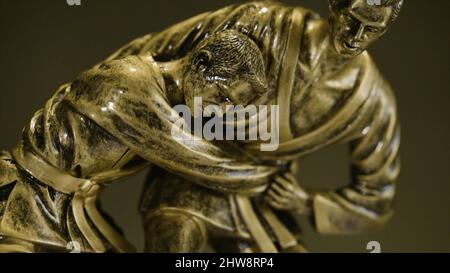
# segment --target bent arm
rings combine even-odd
[[[241,192],[256,193],[265,189],[268,176],[272,174],[274,168],[253,164],[250,159],[234,154],[229,154],[203,139],[193,139],[189,132],[180,129],[173,134],[174,124],[180,120],[180,116],[171,107],[168,103],[165,94],[164,82],[156,65],[150,57],[131,56],[126,58],[107,62],[82,74],[79,78],[74,81],[66,98],[78,112],[88,117],[117,138],[134,152],[143,158],[167,170],[190,178],[206,187],[229,192]],[[243,160],[234,159],[239,157]]]
[[[361,232],[382,226],[389,220],[393,213],[392,206],[396,187],[395,183],[398,177],[400,169],[399,147],[400,143],[400,131],[397,116],[395,101],[390,88],[386,85],[375,104],[372,112],[367,114],[370,120],[363,127],[361,136],[351,142],[351,168],[352,180],[349,186],[334,192],[317,193],[313,199],[313,208],[316,228],[319,232],[329,234],[352,233]]]

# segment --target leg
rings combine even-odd
[[[205,225],[201,220],[194,216],[188,215],[184,213],[173,211],[159,211],[157,212],[152,212],[147,215],[145,227],[146,237],[146,252],[159,253],[198,253],[204,251],[207,240],[207,234]]]

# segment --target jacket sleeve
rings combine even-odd
[[[383,226],[393,213],[392,207],[396,186],[396,182],[400,169],[399,147],[400,143],[400,134],[395,99],[389,86],[380,76],[380,81],[375,86],[373,104],[364,115],[366,121],[361,128],[359,136],[350,143],[351,160],[351,171],[352,179],[350,185],[336,191],[318,193],[313,197],[314,217],[316,227],[319,232],[329,234],[356,233]]]
[[[275,169],[256,164],[242,156],[239,160],[240,156],[223,150],[203,139],[193,138],[191,134],[181,126],[173,126],[182,119],[168,103],[165,94],[164,81],[157,65],[149,55],[145,56],[131,56],[121,59],[107,62],[80,75],[72,84],[65,98],[77,112],[89,118],[119,140],[131,150],[143,158],[162,168],[180,175],[190,177],[195,181],[209,188],[231,192],[235,191],[252,193],[264,190],[269,176]],[[173,128],[180,128],[174,133]]]

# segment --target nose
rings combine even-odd
[[[360,24],[354,37],[355,41],[362,41],[363,39],[365,27],[365,25],[361,24]]]

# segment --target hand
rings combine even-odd
[[[297,180],[293,174],[289,172],[284,173],[284,174],[276,176],[271,184],[268,189],[265,197],[266,201],[274,208],[280,210],[293,210],[300,215],[306,216],[310,214],[311,210],[311,198],[309,194],[304,190],[300,186]]]

